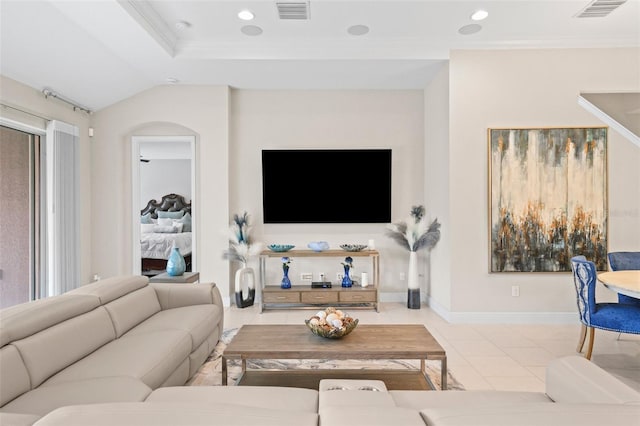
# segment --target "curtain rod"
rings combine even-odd
[[[56,92],[50,89],[46,88],[41,91],[47,99],[50,96],[70,105],[73,107],[74,111],[78,110],[86,112],[88,114],[92,114],[91,110],[78,104],[75,102],[61,95]]]

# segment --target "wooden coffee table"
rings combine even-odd
[[[446,352],[423,325],[404,324],[388,325],[369,325],[359,324],[353,332],[340,339],[328,339],[314,335],[306,325],[243,325],[222,354],[222,384],[227,386],[228,364],[229,360],[241,360],[242,373],[236,384],[306,387],[317,390],[319,380],[331,378],[354,379],[370,379],[383,380],[389,389],[437,389],[426,374],[425,360],[439,360],[441,364],[441,390],[447,389],[447,373]],[[285,359],[376,360],[389,359],[420,360],[420,368],[413,370],[390,369],[384,370],[319,369],[307,370],[247,370],[246,361],[260,359]]]

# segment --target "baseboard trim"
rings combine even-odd
[[[579,319],[577,311],[565,312],[453,312],[443,306],[429,296],[425,298],[423,294],[423,300],[428,307],[448,322],[453,323],[501,324],[579,324]],[[406,293],[391,292],[387,293],[380,292],[379,297],[381,302],[395,302],[406,303]]]
[[[490,324],[578,324],[580,323],[577,311],[575,312],[452,312],[445,308],[430,297],[428,299],[428,305],[431,309],[450,323],[467,323]]]

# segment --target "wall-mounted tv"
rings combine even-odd
[[[391,222],[392,153],[391,149],[289,149],[285,150],[262,150],[263,223],[387,223]]]

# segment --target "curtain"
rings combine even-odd
[[[79,206],[79,133],[78,128],[72,125],[55,120],[48,123],[45,146],[46,188],[46,228],[45,233],[47,241],[46,246],[45,267],[46,285],[42,286],[42,297],[58,295],[80,286],[80,252],[79,225],[80,221]]]

